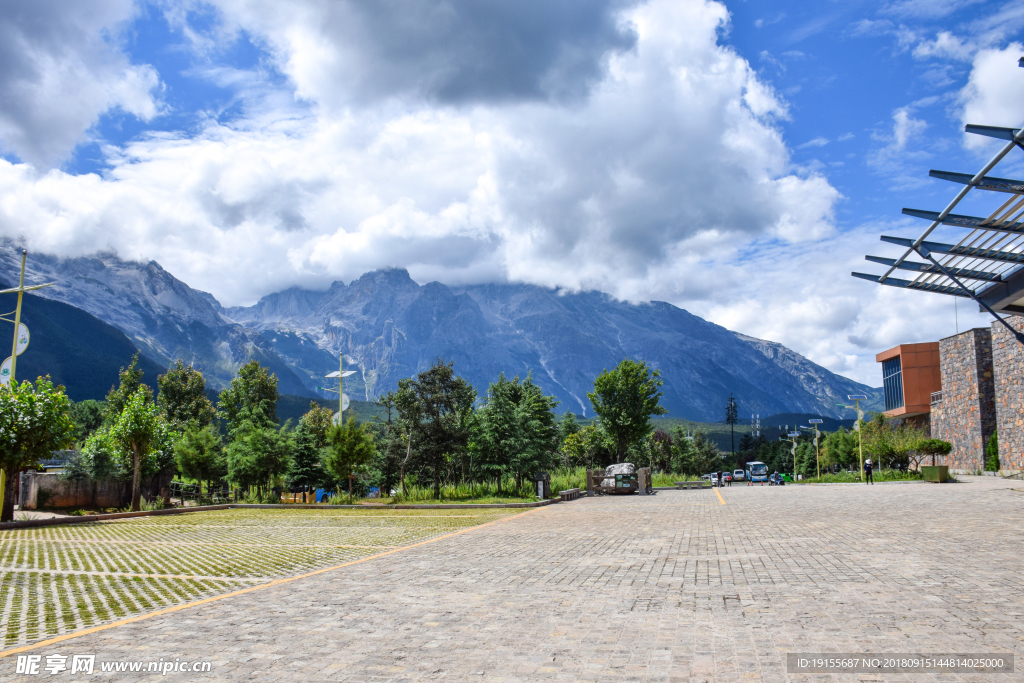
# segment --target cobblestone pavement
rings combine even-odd
[[[451,537],[344,568],[46,646],[32,654],[94,654],[101,661],[211,660],[210,674],[168,674],[164,680],[501,681],[1024,680],[1024,674],[787,675],[785,652],[868,653],[1015,652],[1018,672],[1024,667],[1024,576],[1021,572],[1024,483],[962,476],[963,483],[760,487],[732,486],[721,491],[725,506],[709,491],[660,492],[655,496],[587,499],[538,509]],[[71,674],[16,676],[14,656],[0,659],[0,680],[77,680]],[[96,674],[79,680],[157,680],[137,674]]]

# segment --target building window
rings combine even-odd
[[[894,358],[883,361],[882,365],[883,375],[883,385],[885,410],[889,411],[904,407],[904,401],[901,366],[901,359],[899,355]]]

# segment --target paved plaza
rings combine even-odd
[[[879,653],[1016,653],[1018,673],[1024,665],[1024,575],[1021,571],[1024,482],[961,476],[962,483],[755,487],[737,485],[721,490],[722,503],[713,491],[665,491],[651,497],[606,497],[576,501],[493,518],[455,535],[418,536],[414,548],[394,543],[389,555],[47,645],[26,654],[58,655],[95,654],[97,661],[211,661],[211,673],[54,675],[22,676],[15,673],[15,655],[0,659],[0,680],[116,680],[477,681],[1024,680],[1024,674],[786,674],[786,652]],[[144,557],[124,561],[151,574],[159,563]],[[304,531],[292,533],[299,545]],[[140,556],[152,551],[140,543]]]

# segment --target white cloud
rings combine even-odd
[[[969,61],[976,51],[977,46],[968,41],[954,35],[948,31],[940,31],[934,40],[923,40],[916,45],[913,50],[913,56],[919,59],[944,58],[962,61]]]
[[[685,265],[726,259],[747,241],[767,237],[797,242],[830,234],[837,192],[822,176],[793,174],[784,141],[772,122],[787,115],[786,106],[736,53],[716,42],[729,17],[722,4],[697,0],[681,3],[658,0],[614,16],[615,33],[604,46],[598,71],[577,76],[590,84],[585,97],[540,96],[528,87],[511,100],[484,89],[474,102],[440,103],[404,81],[376,100],[364,92],[345,107],[329,85],[341,76],[306,64],[344,49],[320,24],[327,9],[302,2],[267,14],[255,39],[268,42],[304,97],[313,98],[313,113],[303,118],[262,113],[228,127],[211,123],[194,136],[155,134],[111,152],[112,170],[104,177],[35,172],[23,166],[0,163],[0,233],[27,238],[32,249],[71,255],[112,247],[126,257],[153,258],[194,286],[214,292],[227,303],[241,303],[289,285],[324,286],[333,278],[352,278],[371,268],[407,265],[415,277],[457,282],[512,279],[571,288],[598,288],[626,298],[670,298],[707,288],[706,276],[688,273]],[[632,49],[619,49],[616,35],[636,36]],[[549,63],[530,72],[541,83],[551,74]],[[251,3],[242,3],[247,29],[255,27]]]
[[[149,65],[131,65],[111,39],[134,13],[132,0],[108,0],[86,3],[34,0],[31,5],[16,9],[9,7],[0,16],[0,123],[0,148],[44,169],[65,159],[103,113],[117,107],[146,121],[156,115],[158,106],[152,94],[159,84],[158,74]]]
[[[797,149],[801,149],[813,147],[822,147],[827,145],[831,141],[827,138],[819,136],[797,146]]]
[[[968,82],[960,93],[962,123],[1012,127],[1020,126],[1024,118],[1024,69],[1020,69],[1017,63],[1024,51],[1024,44],[1013,43],[1002,49],[980,50],[974,58]],[[965,146],[974,149],[987,149],[994,143],[989,139],[974,135],[964,135]]]

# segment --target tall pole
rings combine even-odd
[[[343,388],[343,349],[339,355],[339,426],[343,426],[344,417],[343,416],[343,401],[344,397]]]
[[[14,325],[14,335],[12,347],[11,364],[11,375],[8,386],[12,388],[15,386],[18,339],[20,328],[20,316],[21,312],[24,288],[24,280],[27,252],[23,248],[19,283],[17,304]]]
[[[815,445],[816,455],[817,477],[820,481],[820,461],[819,438],[820,432],[819,432],[817,424],[815,424]]]
[[[858,440],[860,463],[860,475],[862,482],[865,480],[864,469],[863,447],[862,440],[862,428],[863,426],[861,416],[861,411],[859,407],[859,399],[856,399],[857,422]]]

